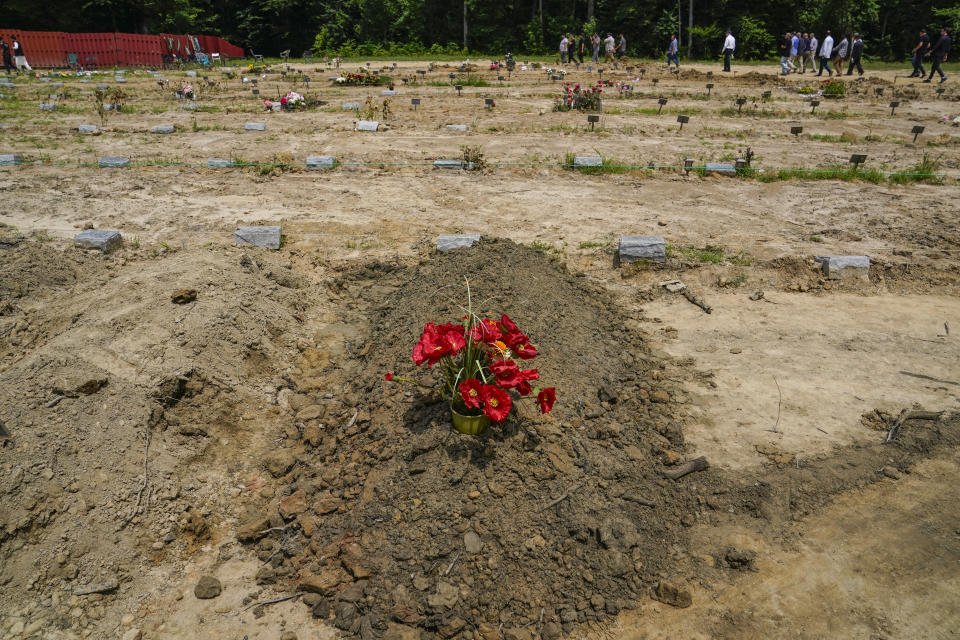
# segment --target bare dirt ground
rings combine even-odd
[[[389,495],[363,471],[398,464],[345,446],[391,415],[358,351],[371,336],[372,314],[420,263],[432,265],[437,233],[476,232],[535,247],[551,270],[561,266],[611,295],[624,328],[645,343],[642,375],[666,395],[651,402],[652,389],[637,387],[636,400],[650,423],[681,423],[683,435],[645,436],[637,479],[680,457],[707,456],[713,469],[662,488],[678,504],[698,504],[682,521],[665,508],[656,524],[677,537],[623,583],[623,610],[557,597],[525,587],[500,627],[472,623],[488,615],[482,603],[461,612],[463,628],[423,607],[437,628],[395,618],[372,633],[397,638],[553,639],[557,630],[582,638],[753,637],[949,638],[960,625],[960,541],[956,417],[960,410],[960,223],[957,218],[958,94],[949,85],[944,95],[889,72],[871,73],[842,100],[823,100],[814,115],[796,87],[816,85],[808,76],[779,80],[770,69],[707,77],[705,65],[675,77],[650,64],[631,98],[607,97],[597,131],[588,131],[585,114],[550,111],[557,87],[543,71],[518,72],[499,87],[494,73],[479,72],[493,87],[398,86],[386,132],[358,133],[340,103],[380,97],[380,89],[331,87],[315,65],[296,65],[326,105],[299,113],[265,113],[240,78],[219,80],[191,113],[145,73],[127,75],[133,113],[112,114],[100,135],[77,136],[76,125],[97,122],[89,95],[94,84],[63,78],[70,96],[57,113],[36,110],[47,83],[19,80],[18,100],[0,102],[0,153],[20,153],[39,164],[0,168],[0,419],[14,436],[0,448],[0,638],[278,638],[287,630],[302,639],[334,637],[342,598],[331,595],[328,620],[297,600],[254,606],[295,592],[307,540],[274,533],[255,543],[238,541],[238,527],[301,490],[382,503],[408,494]],[[845,163],[851,153],[868,153],[867,167],[910,171],[926,154],[939,160],[943,184],[820,180],[761,181],[655,169],[585,175],[556,166],[569,153],[603,156],[618,163],[676,167],[683,157],[730,162],[749,147],[757,168],[822,168]],[[664,266],[613,267],[616,238],[622,234],[662,234],[672,249]],[[335,154],[342,166],[324,173],[283,166],[224,170],[205,168],[209,157],[283,163],[321,154]],[[230,246],[236,224],[282,224],[286,241],[279,253]],[[122,231],[127,245],[108,257],[73,249],[69,238],[87,225]],[[813,256],[870,255],[872,265],[867,279],[825,280]],[[877,450],[896,414],[907,407],[945,413],[939,421],[911,421],[903,444]],[[433,159],[461,157],[460,145],[482,146],[489,168],[478,172],[434,170]],[[558,382],[558,415],[540,433],[557,446],[576,417]],[[692,606],[680,609],[650,598],[661,579],[690,591]],[[597,517],[631,515],[633,507],[595,486]],[[149,165],[109,171],[75,164],[121,155]],[[660,284],[677,279],[713,308],[710,315]],[[193,589],[203,574],[220,579],[222,595],[198,600]],[[471,523],[491,550],[496,529],[480,513]],[[459,565],[461,601],[483,569]],[[291,87],[274,72],[258,84],[264,94]],[[198,290],[196,302],[173,305],[170,294],[185,287]],[[601,387],[603,366],[567,388]],[[463,523],[437,517],[437,540]],[[330,285],[358,270],[372,273],[341,289]],[[393,77],[411,77],[427,63],[403,63]],[[149,127],[171,122],[179,129],[172,135],[150,135]],[[442,82],[454,68],[441,64],[424,79]],[[621,415],[603,407],[595,423],[622,422]],[[515,508],[511,498],[489,502],[492,513]],[[357,539],[362,550],[383,548],[383,540]],[[242,131],[249,121],[268,123],[264,133]],[[659,95],[669,98],[662,116],[651,113]],[[294,470],[284,469],[278,451],[294,456]],[[908,131],[917,124],[927,127],[916,145]],[[379,594],[369,586],[367,607],[374,612]],[[345,509],[317,521],[332,527]],[[467,124],[466,134],[446,130],[445,124]],[[88,585],[105,587],[87,596],[74,593]],[[568,516],[588,507],[571,499]],[[738,116],[734,98],[750,99]],[[678,132],[677,113],[692,115]],[[176,87],[187,78],[165,71]]]

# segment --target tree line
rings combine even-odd
[[[273,56],[288,48],[296,58],[309,49],[320,55],[410,55],[438,53],[470,55],[555,54],[562,33],[625,33],[630,57],[662,56],[672,32],[680,36],[681,54],[698,59],[717,57],[725,29],[730,28],[738,38],[737,56],[746,59],[772,58],[777,39],[785,31],[859,31],[866,44],[865,55],[877,59],[901,60],[907,58],[920,28],[960,27],[960,3],[907,0],[675,0],[281,0],[7,0],[0,22],[6,28],[54,31],[113,31],[139,33],[184,33],[218,35],[246,49]]]

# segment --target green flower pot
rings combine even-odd
[[[489,418],[482,414],[474,416],[464,415],[451,408],[452,421],[455,429],[459,432],[468,435],[477,435],[483,432],[489,426],[490,422]]]

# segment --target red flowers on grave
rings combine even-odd
[[[536,404],[542,414],[552,411],[556,396],[554,388],[534,388],[531,383],[539,380],[539,370],[534,368],[525,369],[519,364],[537,357],[537,351],[528,337],[508,315],[502,314],[499,320],[480,317],[474,313],[470,304],[470,289],[468,284],[468,311],[461,324],[427,322],[412,352],[413,362],[418,366],[426,363],[430,370],[436,365],[441,378],[439,389],[441,396],[450,403],[456,427],[465,433],[477,433],[481,430],[466,431],[457,424],[458,418],[483,419],[498,423],[506,420],[516,402],[528,398],[532,400],[536,391]],[[418,386],[429,386],[388,373],[385,379],[411,383]]]

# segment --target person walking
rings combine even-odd
[[[607,36],[604,40],[605,58],[605,62],[612,62],[614,59],[615,41],[612,35],[612,33],[608,32]]]
[[[834,42],[830,32],[828,29],[819,53],[820,61],[819,71],[817,77],[821,76],[825,68],[828,72],[828,76],[832,77],[833,73],[830,67],[830,61],[833,50],[833,46]],[[838,76],[840,72],[838,69]]]
[[[796,62],[799,51],[799,44],[800,38],[797,33],[793,33],[791,37],[789,55],[788,61],[790,70],[795,73],[799,70]]]
[[[846,34],[844,34],[839,44],[834,49],[834,68],[837,72],[839,76],[849,55],[850,45],[850,37]]]
[[[723,72],[731,72],[730,64],[732,57],[733,57],[736,45],[736,40],[729,29],[725,32],[726,36],[724,41],[722,53],[724,57],[724,61]]]
[[[809,37],[807,33],[803,33],[800,37],[798,48],[798,58],[800,69],[799,73],[804,74],[806,70],[806,53],[809,47],[810,41]]]
[[[2,58],[5,71],[5,74],[9,75],[11,71],[15,71],[16,70],[12,59],[10,45],[0,36],[0,50],[2,50]]]
[[[857,68],[859,76],[863,76],[864,72],[861,62],[861,60],[863,49],[863,42],[858,33],[854,33],[851,48],[849,66],[846,75],[851,76],[855,66]],[[841,70],[842,69],[837,68],[838,76]]]
[[[586,38],[584,34],[582,33],[577,36],[576,41],[575,50],[578,60],[579,64],[583,64],[584,55]]]
[[[913,70],[912,74],[908,77],[912,78],[925,76],[925,71],[923,65],[923,60],[927,55],[930,48],[930,39],[925,28],[921,28],[920,33],[919,41],[912,51],[912,58]]]
[[[947,77],[942,70],[941,63],[946,62],[947,60],[951,45],[951,41],[949,37],[947,29],[945,27],[941,29],[941,34],[936,43],[928,53],[931,58],[931,70],[928,78],[922,81],[929,84],[935,72],[940,74],[940,83],[946,82]]]
[[[617,49],[617,57],[621,59],[626,59],[626,51],[627,43],[624,34],[620,33],[618,46]]]
[[[591,58],[592,62],[597,63],[599,62],[599,53],[601,42],[599,35],[595,32],[592,36],[590,40],[592,48],[592,56]]]
[[[780,60],[781,71],[780,75],[784,76],[788,75],[790,67],[789,66],[789,54],[791,43],[791,34],[787,31],[778,45],[778,53]]]
[[[678,50],[678,42],[676,34],[672,34],[670,42],[667,51],[668,69],[672,61],[676,66],[679,70]]]
[[[559,54],[560,64],[565,64],[566,60],[567,49],[569,44],[569,40],[564,33],[559,44]]]
[[[32,67],[28,63],[22,46],[17,38],[13,38],[13,54],[18,74],[23,67],[27,71],[32,71]]]
[[[812,73],[816,72],[817,68],[816,60],[819,49],[819,42],[814,32],[810,32],[810,41],[806,55],[809,66]]]

